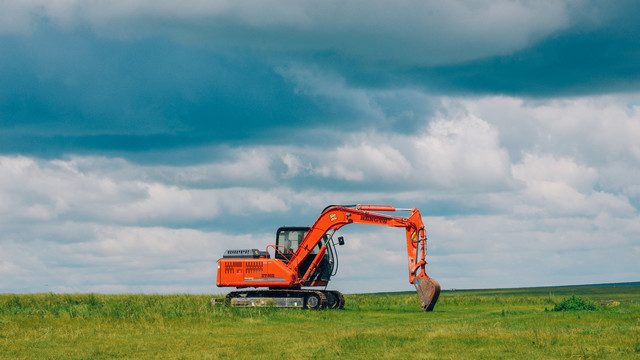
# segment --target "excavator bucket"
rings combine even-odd
[[[440,292],[440,284],[435,280],[430,278],[416,277],[414,280],[414,284],[416,288],[418,294],[422,302],[421,307],[424,311],[432,311],[438,299]]]

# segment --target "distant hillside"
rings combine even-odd
[[[635,287],[640,287],[640,281],[637,282],[606,283],[598,284],[566,285],[539,287],[507,288],[471,289],[443,289],[442,293],[472,293],[479,296],[486,295],[552,295],[557,296],[570,295],[578,293],[604,299],[609,292],[606,288],[616,287],[616,292],[620,290],[631,295],[637,293],[640,301],[640,289]],[[384,292],[370,293],[372,295],[412,294],[416,292],[410,291],[403,291],[401,292]]]
[[[611,283],[592,284],[578,285],[569,285],[553,286],[556,287],[580,287],[601,286],[640,286],[640,281],[636,281],[638,282],[631,282]]]

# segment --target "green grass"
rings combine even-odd
[[[547,359],[551,358],[604,359],[640,359],[640,286],[594,287],[511,289],[443,292],[433,313],[420,312],[418,296],[414,293],[357,295],[346,295],[347,303],[344,310],[314,311],[295,309],[237,309],[211,305],[209,296],[181,295],[127,295],[69,294],[0,295],[0,359],[111,359],[115,358],[184,359],[252,359],[273,358],[307,359],[324,358],[367,359],[375,358],[387,359]],[[594,303],[596,311],[550,311],[573,295]]]

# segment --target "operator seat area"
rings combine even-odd
[[[277,232],[275,258],[284,261],[282,262],[288,263],[300,244],[309,228],[310,227],[280,227]],[[317,251],[313,250],[317,253]]]
[[[296,251],[303,240],[310,227],[281,227],[277,230],[276,241],[276,249],[274,257],[288,264],[292,256]],[[333,267],[332,253],[328,252],[327,253],[318,266],[318,271],[316,275],[317,279],[323,279],[328,281]],[[321,245],[317,244],[310,253],[310,254],[300,265],[300,271],[303,275],[310,266],[315,256],[320,250]],[[325,234],[324,240],[327,241]]]

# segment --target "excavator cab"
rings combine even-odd
[[[303,240],[310,227],[281,227],[277,230],[276,239],[276,249],[274,257],[286,263],[288,263],[291,258],[296,251],[299,245]],[[333,272],[335,262],[334,259],[334,251],[327,251],[324,257],[319,264],[314,276],[311,280],[328,282]],[[325,234],[322,241],[317,244],[310,253],[311,255],[306,258],[300,265],[300,271],[303,275],[308,270],[313,260],[320,250],[321,245],[327,244],[327,247],[333,250],[333,245]]]

